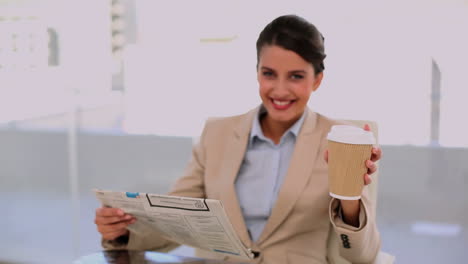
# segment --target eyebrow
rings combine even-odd
[[[291,70],[293,71],[289,71],[289,73],[299,73],[306,74],[306,71],[302,70]],[[271,71],[276,72],[275,70],[268,67],[262,66],[261,69],[263,70],[267,70]]]

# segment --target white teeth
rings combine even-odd
[[[273,100],[273,103],[277,105],[282,106],[287,105],[291,103],[291,101],[283,101]]]

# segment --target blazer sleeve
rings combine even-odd
[[[360,216],[359,214],[360,225],[358,228],[345,224],[341,217],[341,209],[339,200],[333,198],[330,202],[329,213],[330,211],[330,220],[339,241],[339,251],[341,256],[352,263],[373,263],[373,262],[377,256],[381,246],[380,235],[376,226],[374,205],[369,198],[368,188],[364,188],[360,203]]]
[[[181,196],[199,198],[205,197],[204,179],[205,163],[205,142],[207,127],[207,122],[200,138],[200,141],[193,146],[192,153],[190,160],[184,171],[183,176],[177,180],[169,193],[169,195]],[[129,236],[121,237],[114,240],[108,240],[102,239],[101,243],[104,249],[109,250],[125,249],[130,250],[148,250],[166,252],[171,250],[179,246],[178,244],[163,238],[159,233],[151,232],[143,234],[137,233],[129,229],[130,233]]]

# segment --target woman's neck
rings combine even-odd
[[[260,122],[261,126],[264,136],[272,140],[275,144],[279,144],[280,140],[283,135],[299,118],[285,122],[280,122],[272,120],[268,115],[267,113],[264,117],[260,119]]]

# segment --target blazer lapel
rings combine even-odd
[[[276,202],[272,210],[272,212],[257,243],[261,243],[267,239],[272,233],[284,220],[289,213],[300,196],[303,188],[305,187],[310,176],[320,148],[321,138],[321,134],[325,132],[316,126],[317,120],[317,114],[311,111],[306,108],[307,115],[296,141],[295,147],[286,176],[281,188]]]
[[[235,127],[234,132],[226,137],[227,143],[221,167],[221,177],[223,177],[220,196],[226,212],[231,222],[239,237],[246,247],[251,247],[252,243],[241,210],[235,188],[235,181],[245,154],[247,148],[252,121],[258,112],[258,107],[246,114]]]

